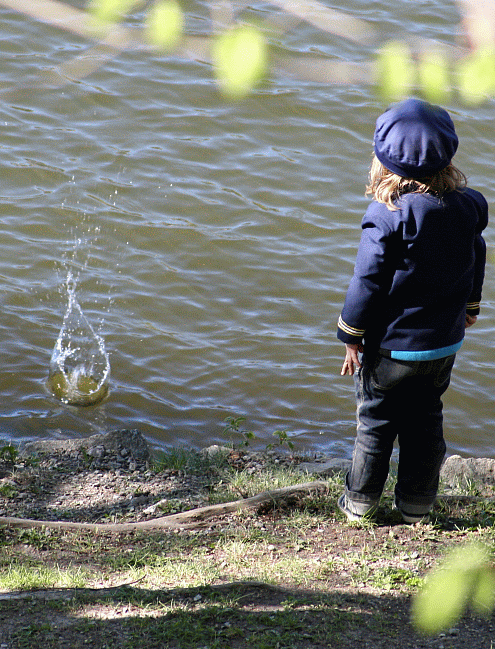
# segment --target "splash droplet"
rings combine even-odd
[[[76,298],[76,285],[70,273],[67,279],[68,305],[60,332],[52,353],[48,381],[48,386],[51,392],[64,403],[81,406],[95,405],[107,395],[110,372],[109,360],[102,337],[96,333],[84,314]]]

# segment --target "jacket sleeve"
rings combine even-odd
[[[391,287],[394,273],[394,266],[392,258],[394,246],[391,245],[394,235],[389,226],[379,215],[376,203],[372,203],[363,220],[361,237],[353,276],[348,289],[343,309],[339,318],[337,336],[342,342],[350,344],[359,344],[367,330],[380,315],[383,301],[383,297],[387,295]]]
[[[485,271],[486,257],[486,245],[483,237],[482,232],[486,227],[488,223],[488,206],[484,198],[480,196],[480,216],[474,242],[475,270],[474,274],[473,287],[470,297],[466,306],[466,310],[467,314],[474,316],[478,315],[480,311],[480,305]]]

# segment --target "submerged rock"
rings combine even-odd
[[[126,464],[130,466],[147,464],[151,458],[150,446],[140,431],[133,429],[123,429],[101,434],[97,434],[87,438],[67,439],[63,440],[53,439],[25,443],[21,450],[22,455],[32,455],[38,453],[48,453],[52,452],[71,453],[83,450],[91,458],[100,462],[125,460]]]

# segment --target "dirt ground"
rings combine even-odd
[[[237,515],[226,515],[197,530],[168,530],[146,537],[138,532],[119,534],[70,533],[48,530],[38,532],[35,539],[30,530],[0,529],[1,570],[8,570],[9,558],[60,566],[99,567],[104,558],[138,548],[160,547],[164,555],[203,544],[206,560],[223,566],[219,539],[240,526],[247,531],[256,527],[272,541],[269,550],[277,560],[295,553],[310,566],[321,565],[320,578],[301,587],[278,574],[276,583],[244,581],[228,574],[207,585],[176,588],[164,584],[115,583],[115,575],[105,574],[89,588],[54,588],[0,593],[0,649],[20,649],[24,647],[123,647],[221,649],[261,649],[386,648],[491,649],[495,640],[495,618],[483,619],[468,615],[447,632],[430,639],[417,634],[410,623],[410,588],[400,582],[400,574],[422,574],[437,561],[446,547],[461,541],[476,528],[472,513],[460,502],[447,513],[441,511],[432,524],[404,525],[395,513],[379,512],[375,526],[349,525],[335,509],[298,532],[297,548],[286,540],[294,536],[288,522],[289,510],[279,507]],[[84,522],[141,521],[157,515],[154,502],[168,501],[167,514],[208,504],[212,476],[175,469],[151,470],[144,464],[103,465],[77,453],[45,455],[37,465],[0,461],[0,515],[42,520],[67,520]],[[348,569],[325,569],[351,553],[390,579],[377,586],[363,569],[361,578]],[[238,470],[263,471],[263,460],[238,453],[229,458]],[[192,630],[202,628],[209,629],[202,640]],[[396,549],[391,560],[390,548]]]

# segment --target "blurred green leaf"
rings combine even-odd
[[[495,92],[495,50],[492,48],[485,48],[467,57],[459,63],[457,70],[458,88],[461,98],[467,103],[473,105],[481,104],[486,98]]]
[[[89,7],[92,14],[99,21],[109,23],[118,21],[132,9],[136,5],[140,4],[139,0],[92,0]]]
[[[261,31],[251,26],[239,26],[218,36],[215,41],[212,48],[212,56],[215,66],[216,74],[224,92],[228,97],[237,99],[246,96],[259,81],[265,76],[268,66],[268,47],[265,39]]]
[[[493,605],[495,589],[495,583],[487,549],[482,545],[473,543],[454,550],[445,559],[428,577],[423,588],[419,591],[413,601],[413,621],[418,630],[428,635],[435,635],[450,627],[458,620],[469,605],[479,612],[488,612]]]
[[[458,572],[446,571],[442,573],[438,572],[432,576],[414,601],[413,619],[417,628],[422,632],[428,635],[435,635],[453,625],[462,614],[466,608],[471,587],[471,581],[465,575]]]
[[[480,571],[474,590],[472,598],[472,607],[479,615],[489,615],[495,607],[495,574],[492,568],[487,568]]]
[[[408,95],[415,82],[415,67],[411,57],[410,51],[407,45],[399,41],[390,41],[383,46],[379,51],[376,63],[376,81],[378,94],[386,101],[397,101],[402,99]]]
[[[448,99],[451,90],[450,85],[449,65],[445,56],[438,52],[429,52],[424,55],[420,61],[418,67],[419,83],[424,97],[430,102],[439,104],[443,103]]]
[[[173,0],[158,0],[150,10],[147,17],[147,32],[148,38],[152,44],[159,48],[169,50],[174,48],[182,37],[184,25],[184,18],[183,13],[178,3]]]

